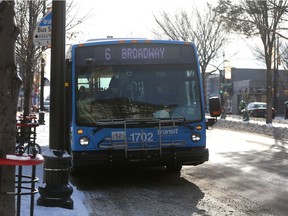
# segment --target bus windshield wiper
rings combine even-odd
[[[98,120],[96,123],[97,126],[101,126],[114,125],[120,125],[125,123],[125,119],[104,119],[106,120],[102,119],[104,120]]]

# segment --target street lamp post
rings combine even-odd
[[[40,196],[37,202],[38,205],[50,207],[62,207],[64,208],[73,209],[73,200],[69,197],[72,195],[73,191],[72,187],[68,184],[69,174],[69,163],[71,158],[65,149],[65,106],[64,102],[65,96],[65,33],[66,5],[66,1],[52,0],[52,29],[51,52],[51,66],[50,89],[50,126],[49,149],[43,153],[44,161],[44,179],[43,177],[44,186],[39,188],[39,192]]]
[[[223,52],[223,69],[224,70],[220,71],[220,89],[221,105],[222,110],[221,114],[221,118],[225,119],[226,118],[226,114],[225,99],[224,95],[225,91],[225,64],[224,66],[225,62],[225,52]]]

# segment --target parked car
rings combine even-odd
[[[247,105],[247,110],[250,116],[253,117],[261,117],[266,118],[266,116],[267,104],[264,102],[252,102]],[[275,118],[276,111],[272,106],[272,118]]]
[[[50,100],[44,100],[43,107],[44,111],[48,111],[49,113],[50,109]]]

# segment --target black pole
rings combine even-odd
[[[274,96],[274,101],[273,105],[276,110],[278,110],[279,109],[278,104],[278,87],[279,71],[279,41],[279,37],[277,37],[275,38],[274,59]]]
[[[39,124],[44,124],[45,122],[44,117],[45,119],[44,114],[45,114],[43,110],[44,110],[44,103],[43,105],[44,97],[44,71],[45,61],[43,57],[41,57],[41,69],[40,73],[41,71],[40,80],[41,80],[40,85],[40,103],[39,120]],[[44,51],[43,47],[42,49],[42,53]]]
[[[45,124],[45,121],[44,119],[45,117],[43,100],[44,102],[44,72],[45,60],[42,56],[41,58],[41,70],[40,81],[41,79],[40,88],[40,106],[39,117],[39,121],[38,119],[39,124]],[[46,10],[46,3],[47,2],[43,1],[43,17],[45,16]],[[42,55],[45,50],[45,47],[42,46]]]
[[[65,65],[65,20],[66,16],[65,1],[53,0],[52,5],[52,30],[51,53],[51,66],[50,89],[50,111],[51,109],[50,118],[50,136],[49,145],[50,149],[64,150],[63,145],[64,124],[63,115],[64,111],[63,107],[64,103]]]
[[[66,23],[65,25],[66,13],[66,1],[52,0],[52,30],[51,53],[51,60],[50,105],[50,126],[49,149],[43,153],[44,161],[44,187],[39,187],[40,198],[36,201],[38,205],[50,207],[60,207],[72,209],[73,207],[73,202],[70,197],[73,191],[72,187],[68,184],[70,155],[69,156],[65,149],[65,120],[64,111],[65,87],[65,31]]]

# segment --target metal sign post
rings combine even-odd
[[[33,42],[35,46],[42,46],[42,53],[45,49],[45,47],[50,47],[51,45],[52,24],[52,11],[49,11],[42,19],[37,25],[33,33]],[[45,123],[44,117],[43,104],[44,97],[43,99],[44,91],[44,67],[45,61],[43,57],[41,59],[41,81],[40,100],[39,123],[41,124]]]

